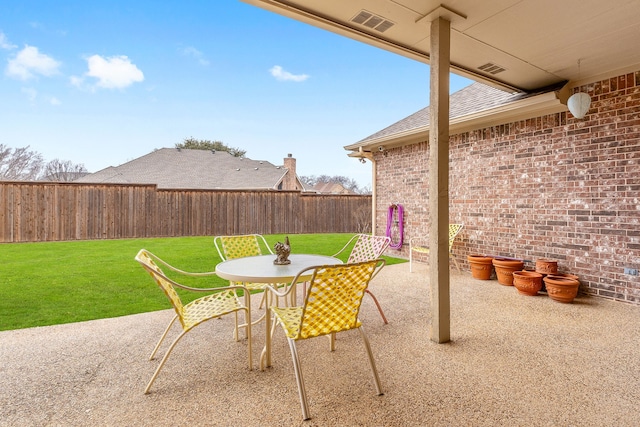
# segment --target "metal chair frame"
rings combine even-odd
[[[372,277],[385,263],[385,259],[376,259],[363,262],[312,267],[301,271],[291,283],[298,283],[299,277],[313,271],[309,284],[309,288],[302,306],[286,307],[268,307],[275,320],[267,337],[268,342],[261,356],[261,369],[264,369],[263,360],[270,360],[271,338],[277,325],[281,325],[289,343],[299,395],[303,418],[306,421],[310,416],[305,386],[296,345],[296,341],[328,335],[331,339],[331,351],[335,351],[335,342],[334,338],[336,333],[358,328],[363,341],[373,376],[377,395],[383,394],[371,347],[358,316],[363,297]],[[295,286],[291,286],[288,290],[281,292],[277,289],[269,286],[268,291],[271,296],[286,298],[288,294],[295,291]]]
[[[249,290],[245,287],[237,285],[212,288],[194,288],[183,285],[167,277],[160,267],[165,267],[178,274],[186,276],[216,276],[215,272],[194,273],[181,270],[176,268],[144,249],[140,249],[135,258],[151,276],[170,301],[176,313],[160,338],[150,356],[148,360],[153,360],[162,343],[176,320],[179,320],[182,331],[170,345],[144,391],[147,395],[151,387],[175,346],[185,334],[198,325],[208,320],[221,317],[227,314],[236,313],[236,325],[238,321],[237,316],[238,311],[244,311],[245,323],[246,332],[248,344],[248,361],[249,369],[252,369],[251,305],[243,305],[237,293],[241,289],[246,296]],[[206,292],[209,294],[184,305],[175,288],[196,292]]]
[[[356,242],[350,252],[347,263],[361,262],[378,259],[385,251],[391,243],[391,238],[386,236],[378,236],[366,234],[356,234],[350,239],[340,251],[333,255],[335,257],[342,255],[350,246],[355,239]],[[372,298],[383,320],[384,324],[388,324],[388,321],[375,295],[367,288],[366,293]],[[374,272],[372,279],[379,273],[381,266]]]
[[[429,247],[421,244],[419,244],[425,241],[425,237],[419,237],[410,239],[409,259],[410,265],[410,272],[413,272],[413,251],[420,253],[427,254],[429,253]],[[453,261],[458,271],[461,272],[460,268],[457,261],[453,255],[452,248],[456,238],[465,225],[462,224],[449,224],[449,239],[448,243],[449,247],[449,256]]]

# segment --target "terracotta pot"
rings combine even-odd
[[[535,266],[535,271],[542,274],[556,274],[558,269],[556,260],[548,259],[537,259]]]
[[[494,258],[493,263],[499,283],[506,286],[513,286],[513,272],[516,271],[522,270],[524,266],[524,262],[520,260],[516,260],[500,258]]]
[[[556,275],[548,275],[542,280],[544,280],[548,295],[552,300],[564,303],[571,303],[577,295],[580,282],[576,279],[568,277]]]
[[[575,280],[579,282],[579,277],[576,275],[571,274],[567,273],[556,273],[550,275],[557,277],[562,277],[571,279]]]
[[[536,272],[530,271],[513,271],[513,284],[520,294],[531,296],[536,296],[542,287],[542,274]]]
[[[492,260],[493,258],[482,255],[468,255],[467,258],[470,265],[472,276],[474,278],[482,280],[489,280],[493,272],[493,267]]]

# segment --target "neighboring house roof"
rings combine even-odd
[[[301,182],[302,184],[302,191],[304,192],[313,193],[317,193],[317,191],[314,187],[304,183],[305,182]]]
[[[276,166],[267,161],[261,161],[245,158],[235,157],[224,151],[195,150],[191,149],[162,148],[116,167],[109,167],[76,180],[75,182],[92,183],[120,183],[155,184],[160,188],[183,189],[277,189],[289,170],[281,166]]]
[[[541,112],[549,113],[560,111],[566,111],[566,105],[562,104],[560,97],[567,95],[557,86],[543,89],[533,93],[511,93],[479,83],[474,83],[450,95],[450,133],[463,131],[511,121],[527,117],[533,117]],[[430,121],[430,107],[428,106],[411,115],[371,135],[352,145],[346,146],[347,150],[356,150],[360,147],[366,147],[376,144],[395,144],[405,142],[410,138],[415,142],[416,137],[427,137]]]
[[[354,194],[353,192],[346,188],[341,184],[337,182],[319,182],[312,188],[319,193],[324,194]]]

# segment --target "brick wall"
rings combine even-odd
[[[581,278],[581,292],[640,305],[640,277],[624,274],[624,267],[640,269],[640,71],[580,87],[593,98],[589,114],[582,120],[575,119],[570,113],[558,113],[450,136],[450,222],[464,222],[465,227],[454,247],[454,253],[459,263],[467,267],[466,255],[472,253],[518,257],[534,262],[538,258],[557,258],[560,271],[576,274]],[[391,255],[408,256],[408,238],[428,233],[428,143],[424,141],[376,154],[378,193],[376,212],[378,234],[385,234],[388,205],[400,202],[404,207],[404,248],[399,252],[390,250]]]

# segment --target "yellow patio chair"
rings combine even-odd
[[[422,237],[410,239],[409,262],[410,260],[410,272],[412,272],[413,258],[413,251],[420,253],[427,254],[429,253],[429,248],[426,243],[426,239]],[[457,236],[463,228],[463,224],[449,224],[449,231],[448,229],[449,238],[448,242],[449,248],[449,257],[453,260],[458,272],[461,272],[460,268],[454,256],[453,258],[452,247],[454,242]]]
[[[214,240],[214,244],[219,255],[222,261],[239,258],[272,254],[273,252],[262,235],[258,234],[249,234],[247,235],[215,236]],[[242,285],[251,291],[254,290],[260,290],[264,291],[267,285],[263,283],[243,283]],[[262,308],[265,298],[263,293],[259,308]],[[236,327],[234,334],[235,339],[238,340],[238,328]],[[254,321],[254,325],[264,319],[263,316]],[[269,253],[263,253],[263,248]],[[229,282],[233,285],[235,282]]]
[[[258,234],[248,234],[246,235],[216,236],[214,239],[214,243],[220,257],[223,261],[238,258],[263,255],[263,247],[267,250],[269,254],[273,254],[273,252],[262,235]]]
[[[159,348],[175,321],[179,320],[182,331],[169,347],[152,377],[145,389],[146,395],[178,341],[188,332],[196,326],[210,319],[219,318],[227,314],[244,311],[248,346],[248,361],[249,369],[252,370],[252,348],[250,307],[243,305],[237,294],[237,290],[243,290],[246,295],[248,291],[244,286],[233,286],[214,288],[194,288],[182,285],[167,277],[159,266],[164,266],[176,273],[188,276],[208,276],[215,275],[215,272],[199,273],[190,273],[177,269],[146,250],[141,248],[135,258],[151,276],[169,299],[176,313],[165,330],[150,356],[150,360],[153,360]],[[209,294],[184,305],[174,288],[179,288],[196,292],[209,292]]]
[[[391,238],[386,236],[378,236],[366,234],[356,234],[346,243],[344,247],[332,256],[338,257],[344,253],[350,246],[354,240],[356,241],[350,253],[346,263],[352,263],[373,260],[380,258],[391,242]],[[366,292],[374,301],[383,320],[384,324],[388,324],[386,317],[375,295],[367,288]],[[380,271],[379,267],[374,273],[373,278]]]
[[[288,341],[292,357],[303,417],[306,421],[310,417],[305,387],[296,346],[296,341],[327,335],[331,337],[336,333],[353,329],[359,329],[367,353],[375,384],[376,393],[382,396],[380,381],[369,342],[358,316],[363,296],[372,277],[385,263],[383,258],[364,262],[313,267],[301,271],[292,283],[297,283],[299,277],[312,271],[309,287],[303,306],[289,307],[269,307],[275,321],[271,333],[271,335],[278,324],[282,326]],[[268,287],[270,293],[279,297],[286,297],[295,287],[291,286],[286,292],[279,292],[276,288]],[[335,349],[333,338],[331,352]],[[270,344],[264,350],[270,351]]]

